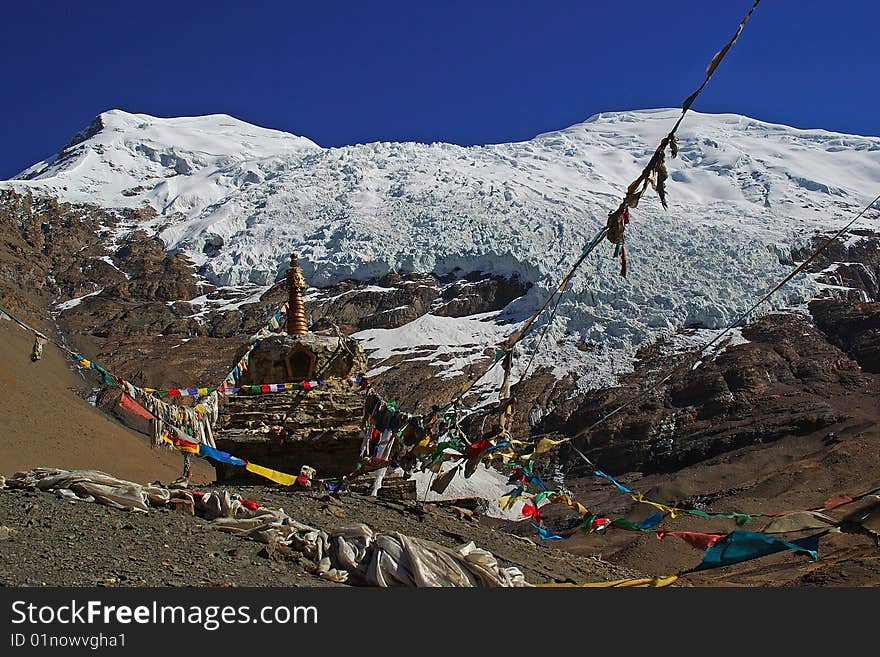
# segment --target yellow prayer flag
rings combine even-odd
[[[513,506],[516,501],[522,498],[522,496],[505,495],[498,498],[497,497],[497,501],[503,510],[510,510]]]
[[[545,453],[549,451],[555,446],[566,441],[563,439],[558,440],[554,440],[547,438],[543,438],[538,441],[534,454],[539,455]]]
[[[678,575],[672,575],[670,576],[661,576],[650,578],[624,579],[605,582],[574,584],[575,583],[558,583],[554,582],[542,583],[537,584],[538,587],[550,587],[554,588],[571,587],[598,587],[602,588],[613,587],[663,587],[668,586],[677,581]]]
[[[568,507],[577,512],[581,517],[585,517],[588,512],[587,508],[583,505],[570,497],[559,493],[555,493],[549,497],[551,502],[564,504]]]
[[[251,463],[247,463],[246,470],[264,477],[285,486],[289,486],[296,482],[297,477],[283,473]]]
[[[641,493],[637,493],[631,496],[634,501],[651,506],[670,515],[671,518],[675,518],[678,510],[672,507],[658,503],[645,499]]]
[[[208,393],[208,388],[206,387],[202,387],[204,388],[198,388],[198,394],[204,396],[206,396]]]

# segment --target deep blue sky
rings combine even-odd
[[[0,28],[0,60],[3,64],[0,115],[0,178],[6,178],[55,152],[99,112],[113,108],[162,116],[226,113],[256,124],[305,135],[324,147],[379,140],[450,141],[464,145],[519,140],[578,122],[599,111],[677,106],[701,81],[709,58],[729,39],[752,0],[507,1],[307,2],[200,2],[153,0],[148,2],[44,1],[4,3]],[[741,113],[768,121],[870,135],[880,135],[880,85],[877,81],[879,4],[876,0],[763,0],[740,38],[693,109],[700,111]]]

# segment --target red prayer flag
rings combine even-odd
[[[172,445],[179,450],[197,454],[199,453],[199,444],[179,438],[166,432],[165,436]]]
[[[470,458],[482,453],[492,447],[492,443],[486,438],[482,438],[474,443],[470,444],[467,450],[467,456]]]
[[[127,412],[146,419],[154,419],[154,416],[145,409],[127,394],[123,392],[118,404],[119,408]]]
[[[657,532],[658,541],[662,539],[666,536],[675,536],[686,542],[697,549],[706,550],[717,542],[727,534],[704,533],[684,531],[673,531],[661,530]]]
[[[541,517],[539,511],[536,505],[532,504],[524,504],[522,510],[522,514],[524,518],[533,517],[536,521],[541,522]]]
[[[602,517],[597,517],[592,521],[591,526],[592,531],[601,531],[607,528],[612,522],[610,518]]]

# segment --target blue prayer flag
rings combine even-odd
[[[815,560],[818,555],[818,548],[819,538],[827,533],[827,531],[811,536],[789,542],[770,535],[739,530],[735,530],[722,538],[706,550],[701,563],[692,570],[696,571],[729,565],[768,555],[789,549],[805,554]]]
[[[545,528],[541,527],[535,523],[531,523],[533,527],[537,530],[542,539],[547,540],[551,540],[558,539],[562,541],[563,537],[562,537],[551,532]]]
[[[599,470],[595,470],[594,475],[598,476],[607,480],[620,490],[625,493],[630,494],[634,494],[634,492],[628,488],[618,482],[612,477]]]

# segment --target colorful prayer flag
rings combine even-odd
[[[554,440],[547,438],[541,438],[538,442],[535,448],[535,455],[540,455],[549,451],[555,446],[565,442],[565,440]]]
[[[634,494],[634,491],[631,490],[618,482],[612,477],[599,470],[595,470],[593,474],[600,477],[605,479],[611,483],[620,490],[625,493],[630,494]]]
[[[213,459],[217,461],[226,463],[246,468],[247,462],[239,458],[233,456],[228,453],[209,446],[205,444],[199,444],[199,455]]]
[[[673,536],[681,539],[689,544],[693,547],[702,550],[706,550],[728,535],[719,533],[705,533],[685,531],[672,531],[662,530],[657,532],[657,539],[661,540],[667,536]]]
[[[817,559],[819,538],[827,533],[827,531],[811,536],[789,542],[769,535],[739,530],[735,530],[722,538],[706,550],[701,563],[691,571],[697,571],[725,566],[757,558],[790,549],[808,556],[813,560]]]
[[[660,576],[652,578],[646,578],[624,579],[605,582],[576,584],[564,582],[560,583],[540,583],[535,586],[542,587],[592,587],[607,588],[616,587],[663,587],[668,586],[677,581],[678,576],[673,575],[671,576]]]
[[[296,476],[283,473],[248,462],[245,467],[248,471],[264,477],[285,486],[290,486],[297,480]]]
[[[536,529],[540,536],[544,540],[563,540],[563,537],[553,533],[545,528],[541,527],[535,523],[531,523],[534,528]]]

